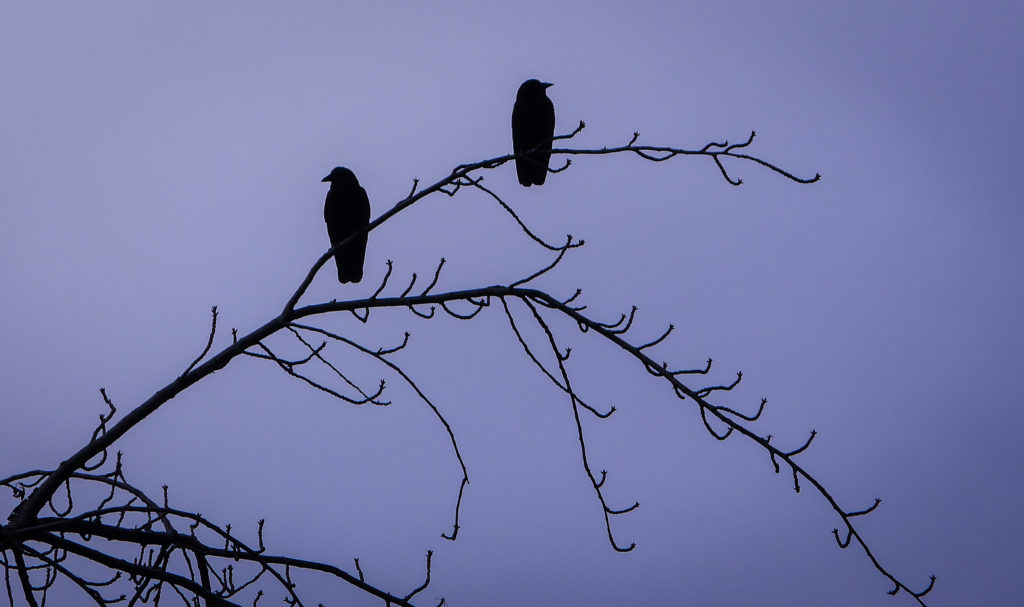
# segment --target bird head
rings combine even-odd
[[[544,90],[553,85],[553,83],[542,82],[536,79],[529,79],[520,86],[516,97],[528,96],[545,95]]]
[[[327,176],[322,179],[322,182],[329,182],[336,183],[341,186],[348,185],[358,185],[358,181],[354,174],[350,169],[343,167],[335,167]]]

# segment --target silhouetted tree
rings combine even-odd
[[[786,470],[796,491],[808,486],[836,513],[841,527],[833,532],[840,547],[857,544],[877,570],[894,585],[891,594],[903,590],[920,605],[933,584],[914,592],[877,560],[856,526],[857,519],[876,508],[851,509],[840,505],[825,485],[803,467],[799,458],[814,440],[814,431],[801,446],[781,446],[751,429],[765,411],[765,401],[750,412],[721,403],[742,377],[724,384],[704,383],[713,363],[696,368],[677,368],[655,357],[672,332],[672,324],[659,336],[633,337],[630,331],[636,308],[610,323],[594,318],[579,301],[580,291],[566,298],[530,286],[533,280],[550,271],[583,242],[569,237],[560,244],[546,241],[524,223],[504,196],[482,184],[482,174],[518,160],[514,153],[460,165],[428,187],[420,189],[417,179],[408,195],[362,229],[332,238],[333,245],[318,258],[278,314],[247,334],[235,333],[227,346],[213,354],[218,316],[214,306],[208,341],[200,354],[174,379],[122,415],[101,388],[107,408],[89,441],[54,469],[25,471],[0,480],[20,501],[0,530],[0,562],[4,566],[9,602],[39,606],[57,579],[67,579],[81,590],[84,602],[106,607],[124,599],[129,606],[172,593],[188,604],[226,605],[255,604],[270,585],[284,592],[290,605],[311,605],[290,575],[301,569],[334,577],[390,605],[410,606],[430,582],[431,552],[426,553],[426,581],[405,593],[368,582],[356,560],[355,569],[275,553],[264,544],[262,519],[247,539],[228,526],[200,515],[202,504],[172,505],[165,486],[163,495],[150,495],[124,477],[120,454],[110,458],[111,448],[135,426],[175,396],[242,356],[262,359],[303,382],[349,403],[380,403],[384,385],[369,389],[350,380],[328,359],[328,346],[336,344],[381,363],[409,385],[431,410],[446,431],[463,474],[447,539],[456,540],[463,494],[470,479],[453,430],[435,404],[391,355],[408,347],[408,332],[403,342],[389,347],[369,346],[317,323],[331,315],[350,312],[366,322],[374,310],[397,307],[422,318],[446,315],[470,322],[496,307],[528,357],[572,404],[584,472],[601,506],[609,543],[615,551],[629,552],[634,544],[618,541],[612,519],[634,510],[637,504],[620,507],[609,503],[604,494],[606,474],[594,472],[587,454],[583,416],[609,417],[615,409],[601,410],[584,401],[575,387],[561,333],[552,320],[568,319],[580,329],[618,346],[626,360],[662,381],[667,392],[696,406],[708,433],[721,441],[735,435],[760,447],[779,473]],[[391,288],[392,264],[372,295],[359,299],[299,304],[312,280],[330,259],[400,212],[437,194],[455,196],[465,189],[481,191],[502,208],[530,239],[551,254],[550,262],[510,283],[434,293],[444,264],[443,258],[428,285],[415,291],[415,275],[406,287]],[[572,156],[629,154],[660,163],[675,157],[711,159],[729,184],[741,184],[727,169],[725,162],[754,162],[800,185],[815,182],[819,176],[804,179],[748,153],[755,133],[741,143],[713,142],[695,149],[640,145],[636,132],[626,145],[592,149],[555,147],[551,154],[566,161],[550,172],[567,170]],[[272,335],[289,340],[304,353],[287,359],[267,345]],[[305,370],[318,365],[334,372],[335,383],[315,379]],[[582,121],[574,131],[554,138],[569,141],[585,127]],[[95,578],[97,564],[109,575]]]

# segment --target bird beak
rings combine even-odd
[[[553,86],[553,83],[541,83],[542,85],[545,89],[549,87]]]
[[[330,181],[330,175],[328,175],[321,180],[322,182],[326,182]]]

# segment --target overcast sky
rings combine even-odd
[[[727,164],[744,186],[730,187],[707,158],[683,158],[656,165],[628,156],[580,158],[541,188],[520,188],[510,165],[484,177],[542,236],[555,241],[570,232],[588,243],[537,285],[561,296],[582,287],[589,312],[605,320],[638,305],[635,342],[651,340],[670,322],[678,328],[656,355],[681,368],[715,358],[714,384],[745,372],[742,387],[721,404],[752,408],[765,396],[770,405],[755,430],[796,448],[813,428],[819,436],[800,461],[851,511],[884,500],[859,526],[880,561],[904,582],[921,588],[938,575],[929,605],[1006,605],[1024,593],[1022,407],[1024,214],[1020,192],[1022,10],[1007,2],[772,2],[488,3],[184,2],[5,3],[0,10],[0,209],[1,476],[56,465],[86,441],[102,408],[101,385],[124,411],[179,375],[206,342],[210,305],[221,309],[219,347],[274,316],[327,244],[321,178],[337,165],[351,167],[369,194],[375,217],[406,195],[414,177],[431,184],[456,165],[510,152],[509,116],[518,84],[531,76],[551,82],[559,133],[588,122],[575,147],[621,146],[638,130],[641,143],[695,148],[758,131],[752,153],[821,183],[801,186],[752,164]],[[604,492],[613,508],[641,502],[640,510],[612,521],[616,537],[636,551],[614,554],[580,458],[570,404],[522,354],[497,305],[470,323],[422,320],[402,311],[375,313],[366,327],[342,314],[320,323],[380,348],[412,332],[411,346],[396,359],[442,409],[460,442],[470,475],[457,543],[445,542],[461,475],[441,426],[397,377],[341,348],[327,349],[332,361],[369,386],[386,377],[392,406],[353,408],[308,388],[261,361],[241,359],[175,399],[121,440],[127,478],[156,494],[166,482],[174,504],[246,530],[265,517],[269,550],[349,566],[357,556],[370,582],[401,593],[421,583],[425,551],[435,550],[432,584],[422,602],[455,605],[907,605],[856,548],[839,550],[830,531],[840,523],[819,495],[794,490],[757,446],[738,437],[719,443],[706,434],[695,409],[607,344],[567,323],[555,323],[581,396],[619,411],[608,420],[585,419],[593,466],[610,471]],[[487,197],[466,192],[426,199],[371,234],[363,283],[341,287],[328,266],[305,302],[371,295],[392,259],[396,295],[414,272],[429,276],[442,256],[448,260],[438,290],[513,282],[549,261]],[[307,585],[327,604],[378,604],[315,579]],[[279,339],[282,354],[299,354],[296,345]]]

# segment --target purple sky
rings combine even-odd
[[[519,188],[511,166],[484,176],[548,240],[572,233],[589,243],[537,286],[565,295],[580,286],[591,312],[608,320],[637,304],[636,340],[678,327],[658,355],[679,367],[716,360],[716,383],[745,372],[732,406],[770,405],[757,430],[795,447],[815,428],[819,437],[801,460],[851,510],[885,500],[860,528],[883,564],[911,586],[939,577],[930,605],[1006,605],[1022,596],[1024,457],[1017,443],[1022,423],[1024,210],[1017,182],[1024,93],[1018,74],[1024,13],[1009,3],[914,2],[824,6],[820,3],[518,3],[511,9],[480,3],[384,3],[355,9],[343,3],[9,3],[0,10],[0,176],[4,191],[0,223],[1,475],[54,466],[86,441],[103,406],[96,389],[103,385],[123,411],[180,374],[205,343],[210,305],[221,307],[219,346],[275,315],[327,243],[321,178],[336,164],[353,168],[378,215],[407,194],[414,176],[432,183],[458,164],[509,152],[511,105],[520,82],[533,76],[549,81],[561,133],[586,120],[576,147],[621,146],[636,129],[642,143],[693,147],[758,131],[753,153],[802,175],[823,174],[820,184],[801,187],[754,165],[729,164],[744,186],[730,187],[706,158],[652,164],[626,156],[582,158],[541,188]],[[420,320],[405,312],[376,313],[367,327],[341,315],[321,323],[377,347],[414,337],[398,360],[443,410],[458,436],[470,473],[458,543],[444,541],[460,476],[443,430],[420,402],[385,371],[336,347],[331,358],[370,385],[388,377],[391,408],[351,408],[301,385],[259,360],[239,360],[170,403],[122,440],[128,478],[154,492],[167,482],[176,505],[246,530],[265,517],[270,550],[349,566],[358,557],[369,580],[400,592],[420,583],[425,550],[435,549],[433,581],[422,602],[444,595],[450,605],[907,605],[856,549],[838,550],[830,532],[839,523],[820,496],[793,490],[752,442],[710,439],[694,410],[612,347],[561,323],[578,390],[593,403],[619,409],[609,421],[585,420],[594,466],[610,470],[605,494],[615,507],[641,502],[641,509],[614,521],[616,536],[638,550],[616,555],[607,544],[599,506],[582,471],[569,402],[528,362],[495,306],[472,323]],[[471,192],[425,200],[371,233],[364,283],[340,287],[325,270],[305,302],[372,294],[392,258],[398,285],[448,259],[439,289],[466,288],[513,281],[547,262],[493,203]],[[331,586],[322,599],[333,606],[352,596]]]

